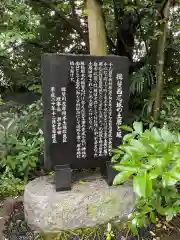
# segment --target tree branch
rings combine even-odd
[[[112,54],[113,52],[113,48],[116,52],[116,47],[114,43],[110,37],[109,38],[107,30],[106,28],[106,32],[108,45],[111,51]]]
[[[78,18],[77,17],[75,5],[75,1],[74,0],[70,0],[70,2],[72,9],[72,17],[76,19],[77,21]]]
[[[157,122],[159,120],[161,104],[163,91],[164,83],[164,69],[165,63],[164,65],[165,59],[165,51],[168,33],[168,22],[170,13],[170,9],[172,2],[172,0],[165,0],[164,3],[162,11],[162,19],[165,20],[161,23],[160,28],[161,32],[162,30],[162,35],[160,35],[158,43],[157,61],[156,68],[156,91],[155,98],[154,109],[153,118],[154,122]]]
[[[74,0],[70,0],[70,2],[72,9],[72,16],[75,17],[76,17],[75,3]]]
[[[117,9],[115,0],[113,0],[114,9],[114,13],[116,26],[120,25],[119,24],[118,11]]]
[[[89,47],[89,43],[88,36],[89,35],[85,34],[84,33],[80,26],[80,21],[74,17],[71,19],[67,19],[65,15],[64,15],[62,11],[61,12],[57,10],[55,6],[53,4],[46,2],[48,1],[43,0],[39,0],[39,2],[40,2],[49,9],[53,10],[71,29],[76,31],[81,37],[86,44],[87,48]],[[36,0],[31,0],[32,2],[36,2],[37,4]]]
[[[106,25],[106,20],[104,12],[102,10],[102,15],[104,22],[106,34],[107,41],[111,54],[112,52],[112,50],[115,49],[116,51],[116,46],[108,34],[108,31]]]
[[[137,13],[138,21],[139,26],[142,39],[144,42],[146,50],[147,55],[149,52],[147,43],[143,35],[143,30],[141,24],[141,18],[137,10],[138,9],[135,9],[136,15]]]
[[[126,44],[123,38],[122,38],[120,33],[118,33],[119,40],[120,40],[123,45],[125,50],[126,50],[127,56],[128,57],[130,61],[132,61],[132,57],[127,45]]]

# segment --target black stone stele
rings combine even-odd
[[[102,174],[106,176],[108,184],[112,184],[115,173],[112,168],[110,162],[112,148],[116,147],[120,142],[123,134],[119,128],[119,126],[126,123],[128,111],[128,105],[129,89],[128,80],[129,62],[126,57],[111,56],[103,57],[84,55],[44,54],[42,58],[43,99],[44,109],[44,126],[45,148],[45,166],[50,170],[55,170],[56,174],[56,190],[58,191],[71,189],[71,169],[84,169],[100,167]]]

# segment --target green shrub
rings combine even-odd
[[[180,179],[180,134],[170,132],[165,126],[160,129],[153,127],[152,129],[143,131],[143,126],[141,122],[135,122],[132,129],[126,126],[122,127],[123,130],[130,131],[130,133],[124,136],[122,145],[113,151],[114,153],[112,160],[115,164],[115,169],[121,173],[116,175],[114,182],[115,185],[124,183],[130,179],[133,181],[133,189],[136,195],[136,202],[134,211],[131,218],[130,225],[134,233],[137,233],[137,228],[146,227],[149,222],[156,223],[156,213],[166,217],[167,221],[169,221],[180,212],[180,195],[177,189],[177,184]]]
[[[3,197],[13,196],[17,196],[23,192],[25,183],[21,179],[17,178],[14,177],[10,169],[6,168],[6,171],[1,175],[0,180],[0,196]]]
[[[12,116],[10,116],[6,113],[7,116],[3,115],[3,120],[0,125],[0,175],[1,179],[0,184],[0,195],[13,195],[23,189],[24,184],[28,181],[28,177],[37,169],[38,161],[41,154],[43,154],[43,149],[44,143],[43,136],[43,132],[41,128],[42,114],[42,105],[41,101],[37,101],[37,102],[29,106],[24,109],[19,109],[20,115],[16,114]]]
[[[167,87],[164,90],[162,98],[160,116],[159,120],[156,122],[156,126],[158,124],[159,127],[161,127],[165,124],[169,125],[168,126],[168,129],[172,131],[180,131],[180,85],[175,85],[173,88]],[[139,95],[135,102],[137,104],[138,102],[138,107],[135,107],[135,108],[132,115],[132,121],[142,121],[144,125],[144,127],[148,127],[149,123],[153,123],[153,108],[154,104],[155,94],[154,89],[148,99],[144,99],[144,103],[140,99]],[[143,107],[141,107],[142,105],[143,104]]]
[[[20,140],[16,138],[13,138],[13,142],[11,142],[10,136],[8,140],[9,144],[13,145],[14,144],[8,153],[1,161],[0,167],[4,169],[8,168],[14,176],[22,179],[27,181],[28,179],[29,174],[35,170],[39,158],[40,152],[42,148],[43,139],[38,133],[36,137],[31,138],[27,139],[23,138]]]
[[[161,117],[160,121],[162,122],[162,121],[167,123],[169,128],[170,129],[174,131],[180,131],[180,86],[178,86],[174,88],[169,90],[163,97],[162,101],[164,104],[161,113]]]
[[[19,138],[24,138],[22,137],[29,138],[33,136],[36,136],[37,132],[42,129],[43,112],[43,109],[42,100],[38,100],[38,101],[22,109],[20,109],[20,113],[18,121],[18,130]]]

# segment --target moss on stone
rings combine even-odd
[[[90,216],[95,218],[98,214],[98,212],[103,212],[104,214],[102,216],[103,220],[107,221],[106,218],[107,215],[108,217],[110,212],[111,213],[115,211],[117,212],[118,210],[117,208],[118,204],[117,199],[111,194],[107,194],[107,195],[103,197],[103,199],[100,203],[96,203],[89,205],[88,210],[88,212]]]

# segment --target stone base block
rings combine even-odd
[[[38,178],[27,184],[24,195],[24,202],[25,216],[28,223],[33,229],[45,232],[55,232],[72,229],[93,227],[110,222],[115,219],[122,221],[131,213],[134,205],[134,195],[131,186],[126,186],[110,187],[103,179],[99,179],[87,182],[77,182],[73,184],[71,191],[57,192],[55,190],[55,185],[52,176]]]

